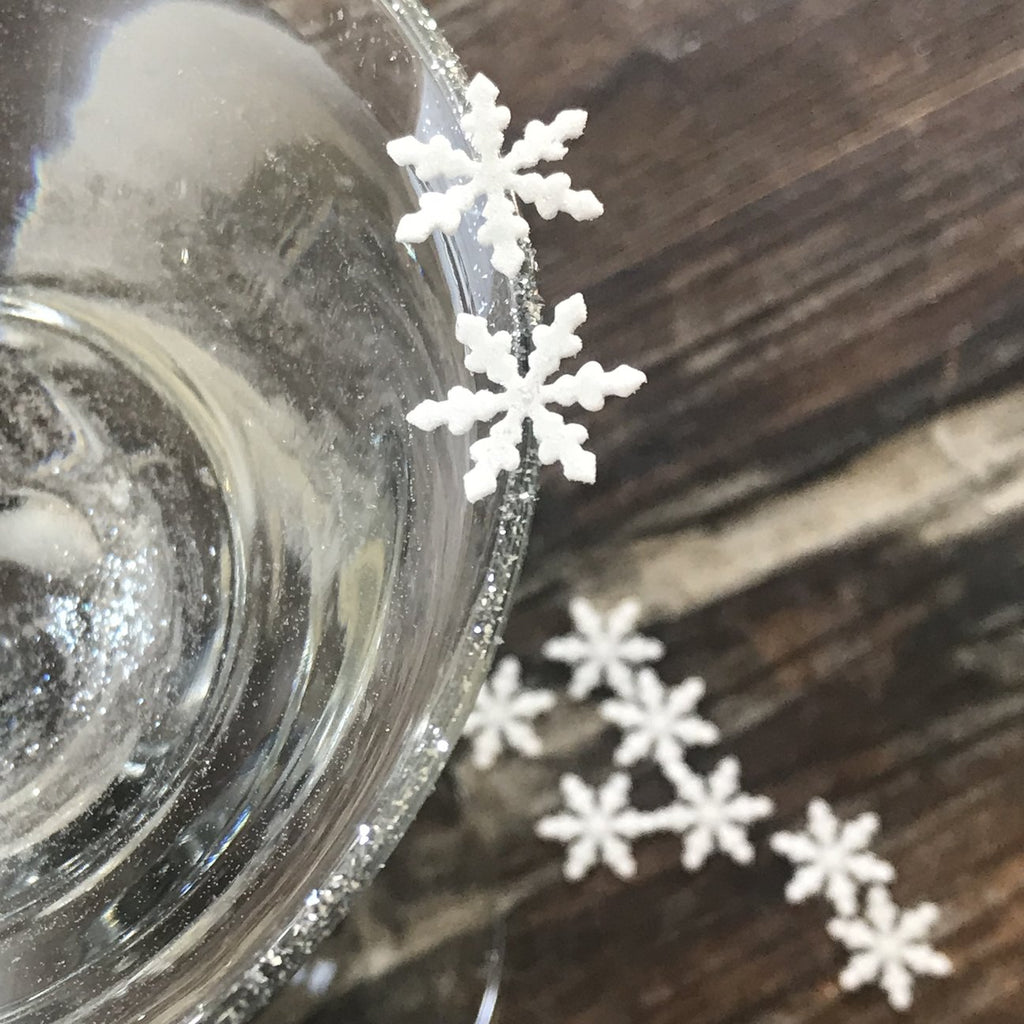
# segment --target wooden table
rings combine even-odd
[[[468,65],[498,81],[519,125],[571,105],[590,109],[591,125],[566,162],[578,185],[595,189],[609,212],[595,224],[539,223],[535,232],[549,302],[582,289],[592,312],[585,332],[592,358],[636,363],[651,379],[639,396],[589,418],[601,479],[588,490],[547,475],[531,555],[506,641],[540,684],[564,687],[566,673],[538,658],[542,640],[567,629],[566,598],[580,592],[606,605],[633,593],[645,603],[644,630],[666,641],[665,678],[701,673],[708,680],[707,712],[724,731],[721,749],[742,759],[746,786],[777,801],[776,828],[798,825],[810,797],[824,795],[845,815],[873,808],[884,822],[876,849],[898,867],[897,901],[938,900],[944,912],[934,938],[958,965],[954,979],[921,982],[911,1020],[1019,1024],[1024,1020],[1024,52],[1023,0],[434,0],[432,11]],[[539,761],[507,760],[489,775],[474,772],[463,753],[373,891],[325,951],[342,965],[321,1001],[292,988],[266,1013],[266,1024],[472,1023],[485,953],[506,937],[497,1015],[502,1024],[868,1024],[894,1019],[878,989],[844,996],[835,981],[845,955],[826,935],[823,902],[790,907],[781,896],[788,869],[760,840],[756,865],[744,870],[719,857],[693,877],[681,871],[677,838],[639,842],[639,877],[626,884],[602,869],[574,887],[560,879],[560,849],[533,837],[533,821],[558,807],[557,778],[572,769],[597,782],[607,774],[615,739],[590,708],[563,704],[542,727],[549,754]],[[666,795],[655,769],[637,771],[637,802],[655,804]]]

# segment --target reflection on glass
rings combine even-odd
[[[0,301],[0,1023],[134,1020],[141,1007],[157,1022],[213,1015],[242,970],[271,947],[350,846],[390,844],[374,834],[409,812],[449,745],[445,736],[484,664],[519,548],[504,551],[502,586],[472,647],[464,639],[486,584],[499,509],[474,512],[460,497],[466,440],[411,434],[403,415],[423,395],[465,381],[451,323],[464,306],[522,326],[464,238],[448,249],[413,253],[394,242],[393,225],[412,200],[411,183],[388,163],[383,143],[416,123],[433,132],[456,117],[443,83],[428,74],[405,16],[371,2],[328,14],[322,5],[88,0],[70,10],[42,2],[1,18],[27,54],[0,73],[4,271]],[[321,9],[319,36],[303,39],[290,8]]]

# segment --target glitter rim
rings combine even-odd
[[[500,503],[482,584],[453,660],[454,676],[432,708],[418,735],[411,738],[396,764],[373,817],[335,863],[324,883],[309,890],[279,937],[214,1004],[201,1008],[186,1024],[243,1024],[264,1008],[274,994],[345,917],[353,898],[374,879],[433,789],[459,737],[478,690],[490,668],[507,616],[526,550],[536,500],[539,468],[535,441],[527,423],[519,468],[499,482]],[[438,84],[445,88],[456,111],[464,110],[468,77],[457,55],[437,28],[437,22],[417,0],[393,0],[382,7],[389,8],[400,27],[421,50],[433,58],[430,69]],[[535,253],[528,241],[522,244],[527,260],[513,283],[512,311],[516,326],[514,344],[524,370],[530,335],[540,320],[542,304],[537,291]]]

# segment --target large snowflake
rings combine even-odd
[[[754,849],[746,833],[750,825],[770,815],[773,809],[773,802],[766,796],[746,794],[739,789],[740,765],[737,759],[730,757],[722,760],[707,778],[702,778],[681,762],[662,766],[662,771],[677,791],[679,802],[653,814],[660,827],[683,834],[683,866],[690,871],[699,870],[716,848],[738,863],[746,866],[754,860]]]
[[[641,668],[636,676],[634,696],[630,699],[616,699],[603,702],[600,706],[601,717],[622,729],[624,736],[614,755],[617,765],[630,766],[648,756],[663,766],[684,761],[687,748],[717,744],[720,735],[717,726],[696,714],[696,708],[706,689],[704,680],[692,676],[675,687],[667,688],[653,669]]]
[[[567,880],[578,881],[599,863],[603,863],[622,879],[632,877],[637,870],[631,847],[633,840],[654,830],[654,816],[635,809],[629,803],[631,779],[626,773],[614,773],[602,787],[593,789],[573,773],[562,776],[560,786],[566,810],[559,814],[543,818],[536,825],[536,832],[542,838],[565,844],[568,848],[563,871]]]
[[[793,863],[797,868],[784,893],[790,903],[798,903],[817,893],[824,894],[841,916],[851,916],[857,911],[859,887],[872,884],[889,884],[895,879],[893,866],[867,849],[879,827],[879,818],[873,813],[867,812],[846,823],[838,819],[826,801],[817,797],[808,805],[806,829],[800,832],[778,832],[771,837],[770,844],[773,850]]]
[[[947,976],[954,970],[951,960],[931,947],[929,935],[938,917],[938,909],[934,904],[924,903],[903,912],[896,906],[885,888],[877,885],[868,891],[863,917],[834,919],[828,925],[829,934],[853,954],[838,981],[844,990],[855,990],[875,981],[887,994],[890,1005],[898,1011],[908,1010],[913,1002],[914,975]]]
[[[573,700],[583,700],[604,681],[622,699],[631,699],[634,694],[634,675],[638,666],[661,659],[666,651],[661,641],[636,633],[636,627],[641,611],[641,603],[632,599],[623,601],[604,616],[586,598],[576,597],[569,603],[569,611],[576,633],[549,639],[541,648],[544,658],[572,666],[574,671],[567,691]]]
[[[520,139],[503,156],[504,134],[510,120],[509,109],[496,103],[500,90],[488,79],[478,73],[466,91],[469,110],[462,119],[463,130],[476,156],[454,148],[447,138],[435,135],[426,143],[409,136],[389,142],[386,150],[398,166],[411,166],[422,181],[443,178],[460,180],[442,192],[429,191],[420,196],[420,211],[403,217],[395,235],[400,242],[423,242],[436,230],[452,235],[463,217],[481,195],[486,197],[478,240],[493,248],[492,263],[497,270],[510,277],[517,275],[525,258],[520,243],[530,232],[526,221],[518,214],[513,196],[535,205],[542,218],[549,219],[564,211],[579,221],[594,219],[604,212],[601,204],[591,191],[573,191],[568,174],[522,173],[542,161],[560,161],[567,153],[566,141],[580,137],[587,122],[585,110],[564,110],[549,124],[531,120]]]
[[[578,354],[583,344],[574,331],[585,322],[587,313],[582,295],[576,294],[555,306],[552,324],[536,326],[526,374],[521,375],[509,332],[500,331],[492,335],[484,318],[463,314],[457,320],[456,337],[466,348],[465,366],[473,373],[482,373],[502,391],[453,387],[444,401],[424,400],[407,415],[409,423],[428,432],[444,425],[455,435],[465,434],[477,423],[485,423],[501,416],[488,433],[469,448],[474,467],[463,478],[468,499],[474,502],[495,492],[498,473],[518,468],[524,421],[531,421],[542,464],[560,463],[568,480],[592,483],[596,476],[596,457],[582,447],[589,434],[583,425],[567,423],[561,415],[546,408],[551,404],[563,406],[579,405],[592,412],[603,408],[607,396],[630,396],[647,380],[643,373],[626,365],[607,372],[596,362],[588,362],[577,371],[547,382],[563,360]]]
[[[470,714],[465,729],[465,735],[471,739],[473,764],[480,770],[491,769],[506,745],[526,757],[538,757],[544,750],[532,724],[533,719],[550,710],[556,703],[555,695],[551,691],[539,689],[527,690],[521,686],[521,666],[517,658],[509,656],[501,660],[490,678],[480,690],[474,709]]]

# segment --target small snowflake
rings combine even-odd
[[[661,765],[678,763],[684,759],[688,747],[713,745],[718,742],[720,734],[716,726],[697,715],[695,709],[705,692],[705,683],[701,678],[691,677],[674,687],[667,689],[653,669],[644,668],[637,672],[634,697],[627,700],[611,700],[600,704],[600,713],[605,720],[619,727],[625,734],[613,757],[618,765],[631,766],[645,757],[651,757]]]
[[[552,325],[539,324],[533,331],[533,346],[525,376],[521,375],[509,332],[490,334],[485,318],[462,314],[457,319],[456,336],[466,348],[465,366],[474,373],[481,373],[504,390],[499,392],[484,389],[474,392],[462,386],[453,387],[444,401],[424,400],[407,415],[409,423],[428,432],[445,425],[455,436],[467,433],[476,423],[486,423],[501,415],[488,434],[469,447],[474,467],[464,477],[466,496],[474,502],[495,492],[498,473],[518,468],[524,421],[530,420],[538,443],[538,455],[542,465],[560,463],[567,479],[591,484],[596,478],[596,457],[582,447],[589,434],[581,424],[567,424],[562,416],[546,408],[550,404],[568,406],[577,404],[590,411],[602,409],[609,395],[625,397],[635,392],[646,380],[644,373],[624,365],[607,372],[596,362],[588,362],[574,374],[564,374],[551,383],[546,382],[563,360],[577,354],[583,346],[575,331],[586,319],[586,305],[578,293],[555,306]]]
[[[903,1011],[909,1009],[913,1000],[914,975],[948,976],[954,968],[948,957],[934,950],[929,941],[929,934],[938,917],[938,909],[934,904],[924,903],[903,912],[896,907],[886,889],[876,885],[868,891],[863,917],[834,919],[828,925],[829,934],[849,950],[852,956],[839,978],[840,987],[850,992],[875,981],[884,990],[893,1009]]]
[[[324,995],[328,990],[337,972],[338,966],[335,961],[327,959],[318,959],[311,963],[304,965],[292,978],[291,984],[304,987],[311,994],[318,997]]]
[[[542,654],[546,659],[574,666],[568,693],[573,700],[583,700],[604,681],[624,700],[632,697],[634,689],[634,672],[637,666],[662,659],[665,648],[660,641],[635,633],[641,609],[639,602],[632,600],[623,601],[605,616],[598,613],[592,604],[584,598],[575,598],[570,602],[569,611],[576,633],[551,639],[543,645]]]
[[[663,765],[664,774],[677,790],[679,801],[654,814],[660,829],[683,833],[684,841],[682,863],[688,871],[697,871],[717,848],[742,866],[751,863],[755,852],[746,834],[749,825],[770,815],[773,809],[773,802],[767,797],[745,794],[739,790],[740,764],[734,757],[722,759],[707,778],[697,775],[681,762]]]
[[[524,690],[521,685],[521,667],[517,658],[509,656],[501,660],[490,678],[480,690],[474,710],[470,713],[464,732],[472,740],[472,761],[479,770],[489,770],[496,762],[505,745],[530,758],[539,756],[543,750],[541,742],[531,724],[533,719],[550,710],[556,703],[555,694],[546,690]]]
[[[806,830],[794,833],[778,832],[770,838],[772,850],[798,866],[786,889],[786,899],[792,903],[800,903],[816,893],[824,894],[839,915],[850,916],[856,913],[860,886],[874,884],[889,884],[894,880],[895,872],[892,865],[873,854],[867,848],[879,828],[878,816],[870,812],[844,823],[837,818],[826,801],[820,798],[812,800],[808,807]]]
[[[561,160],[567,153],[566,141],[580,137],[588,119],[584,110],[563,110],[550,125],[534,120],[527,125],[522,139],[514,143],[507,155],[501,153],[510,119],[509,109],[496,103],[500,91],[487,77],[478,74],[467,88],[468,111],[461,120],[463,130],[477,157],[456,149],[442,136],[435,136],[425,143],[409,136],[390,142],[386,148],[393,161],[401,167],[411,166],[423,181],[441,178],[466,179],[442,192],[427,191],[419,198],[420,211],[401,218],[395,237],[405,243],[424,242],[435,229],[453,235],[465,214],[481,196],[486,196],[482,225],[477,236],[481,243],[493,247],[492,264],[499,272],[513,278],[520,270],[525,257],[519,243],[529,235],[528,223],[517,212],[514,197],[535,205],[540,216],[547,220],[564,211],[579,221],[594,219],[604,212],[601,204],[591,191],[573,191],[568,174],[521,173],[540,162]]]
[[[562,777],[560,786],[567,812],[540,819],[535,828],[539,837],[568,845],[564,871],[566,879],[573,882],[580,880],[598,863],[604,863],[621,879],[635,876],[636,865],[631,849],[631,841],[654,830],[652,816],[637,810],[629,805],[631,779],[626,773],[615,773],[599,788],[593,789],[575,775],[567,774]]]

